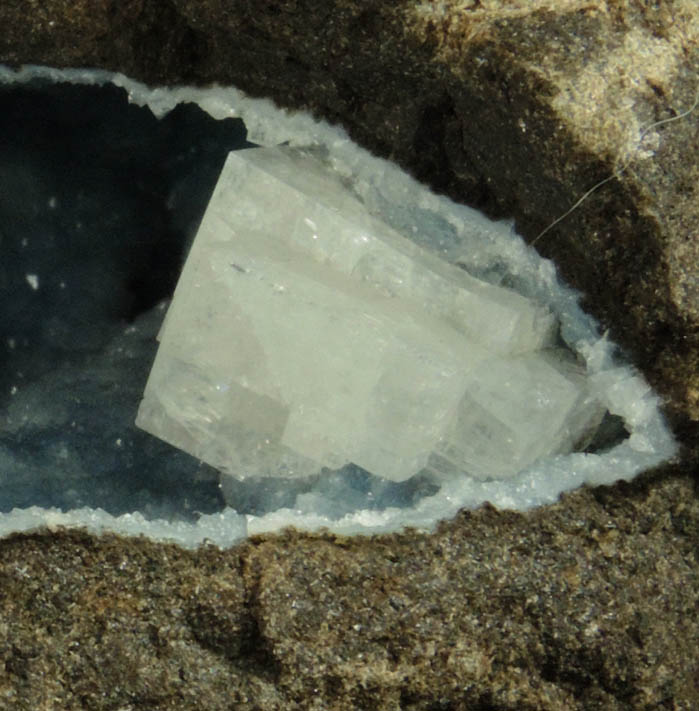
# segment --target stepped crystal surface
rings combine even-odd
[[[509,289],[482,281],[434,255],[371,214],[320,156],[294,147],[252,148],[230,153],[195,239],[159,337],[160,344],[137,418],[138,426],[235,477],[302,477],[351,463],[387,480],[403,481],[423,472],[439,479],[468,476],[479,481],[512,477],[541,457],[571,450],[598,425],[605,408],[589,393],[584,372],[569,352],[555,346],[558,322],[549,309]]]

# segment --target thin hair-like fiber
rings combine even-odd
[[[630,156],[627,161],[611,174],[597,183],[583,194],[567,211],[562,214],[541,231],[529,245],[535,245],[546,233],[576,210],[587,198],[602,186],[613,179],[618,177],[628,168],[634,158]],[[681,113],[674,116],[656,121],[650,124],[642,130],[638,142],[639,147],[647,134],[655,128],[684,118],[689,115],[696,109],[699,104],[699,89],[698,87],[694,101],[690,107]]]

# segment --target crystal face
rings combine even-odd
[[[512,477],[541,457],[572,450],[600,421],[605,408],[589,393],[583,371],[568,351],[556,347],[557,322],[550,310],[515,292],[480,280],[432,253],[372,215],[321,157],[295,147],[252,148],[229,154],[185,266],[159,337],[160,345],[137,417],[138,426],[235,477],[302,477],[351,463],[387,480],[402,481],[422,472],[442,480],[466,476],[482,481]]]

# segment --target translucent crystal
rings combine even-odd
[[[548,309],[508,289],[484,282],[429,252],[373,216],[321,158],[297,148],[252,148],[230,153],[191,250],[160,335],[160,345],[137,418],[137,425],[231,475],[300,477],[352,463],[388,480],[401,481],[425,470],[445,479],[467,475],[480,480],[511,477],[542,456],[570,450],[600,420],[603,409],[588,393],[582,371],[570,356],[553,347],[557,322]]]

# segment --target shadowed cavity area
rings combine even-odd
[[[0,469],[0,512],[24,506],[101,507],[114,514],[139,510],[147,516],[188,517],[222,508],[215,471],[134,428],[133,420],[156,347],[155,337],[165,310],[156,306],[173,291],[183,262],[228,151],[247,146],[245,128],[240,120],[215,121],[194,105],[180,105],[160,121],[147,109],[130,105],[125,91],[112,86],[90,87],[66,84],[35,83],[0,87]]]

